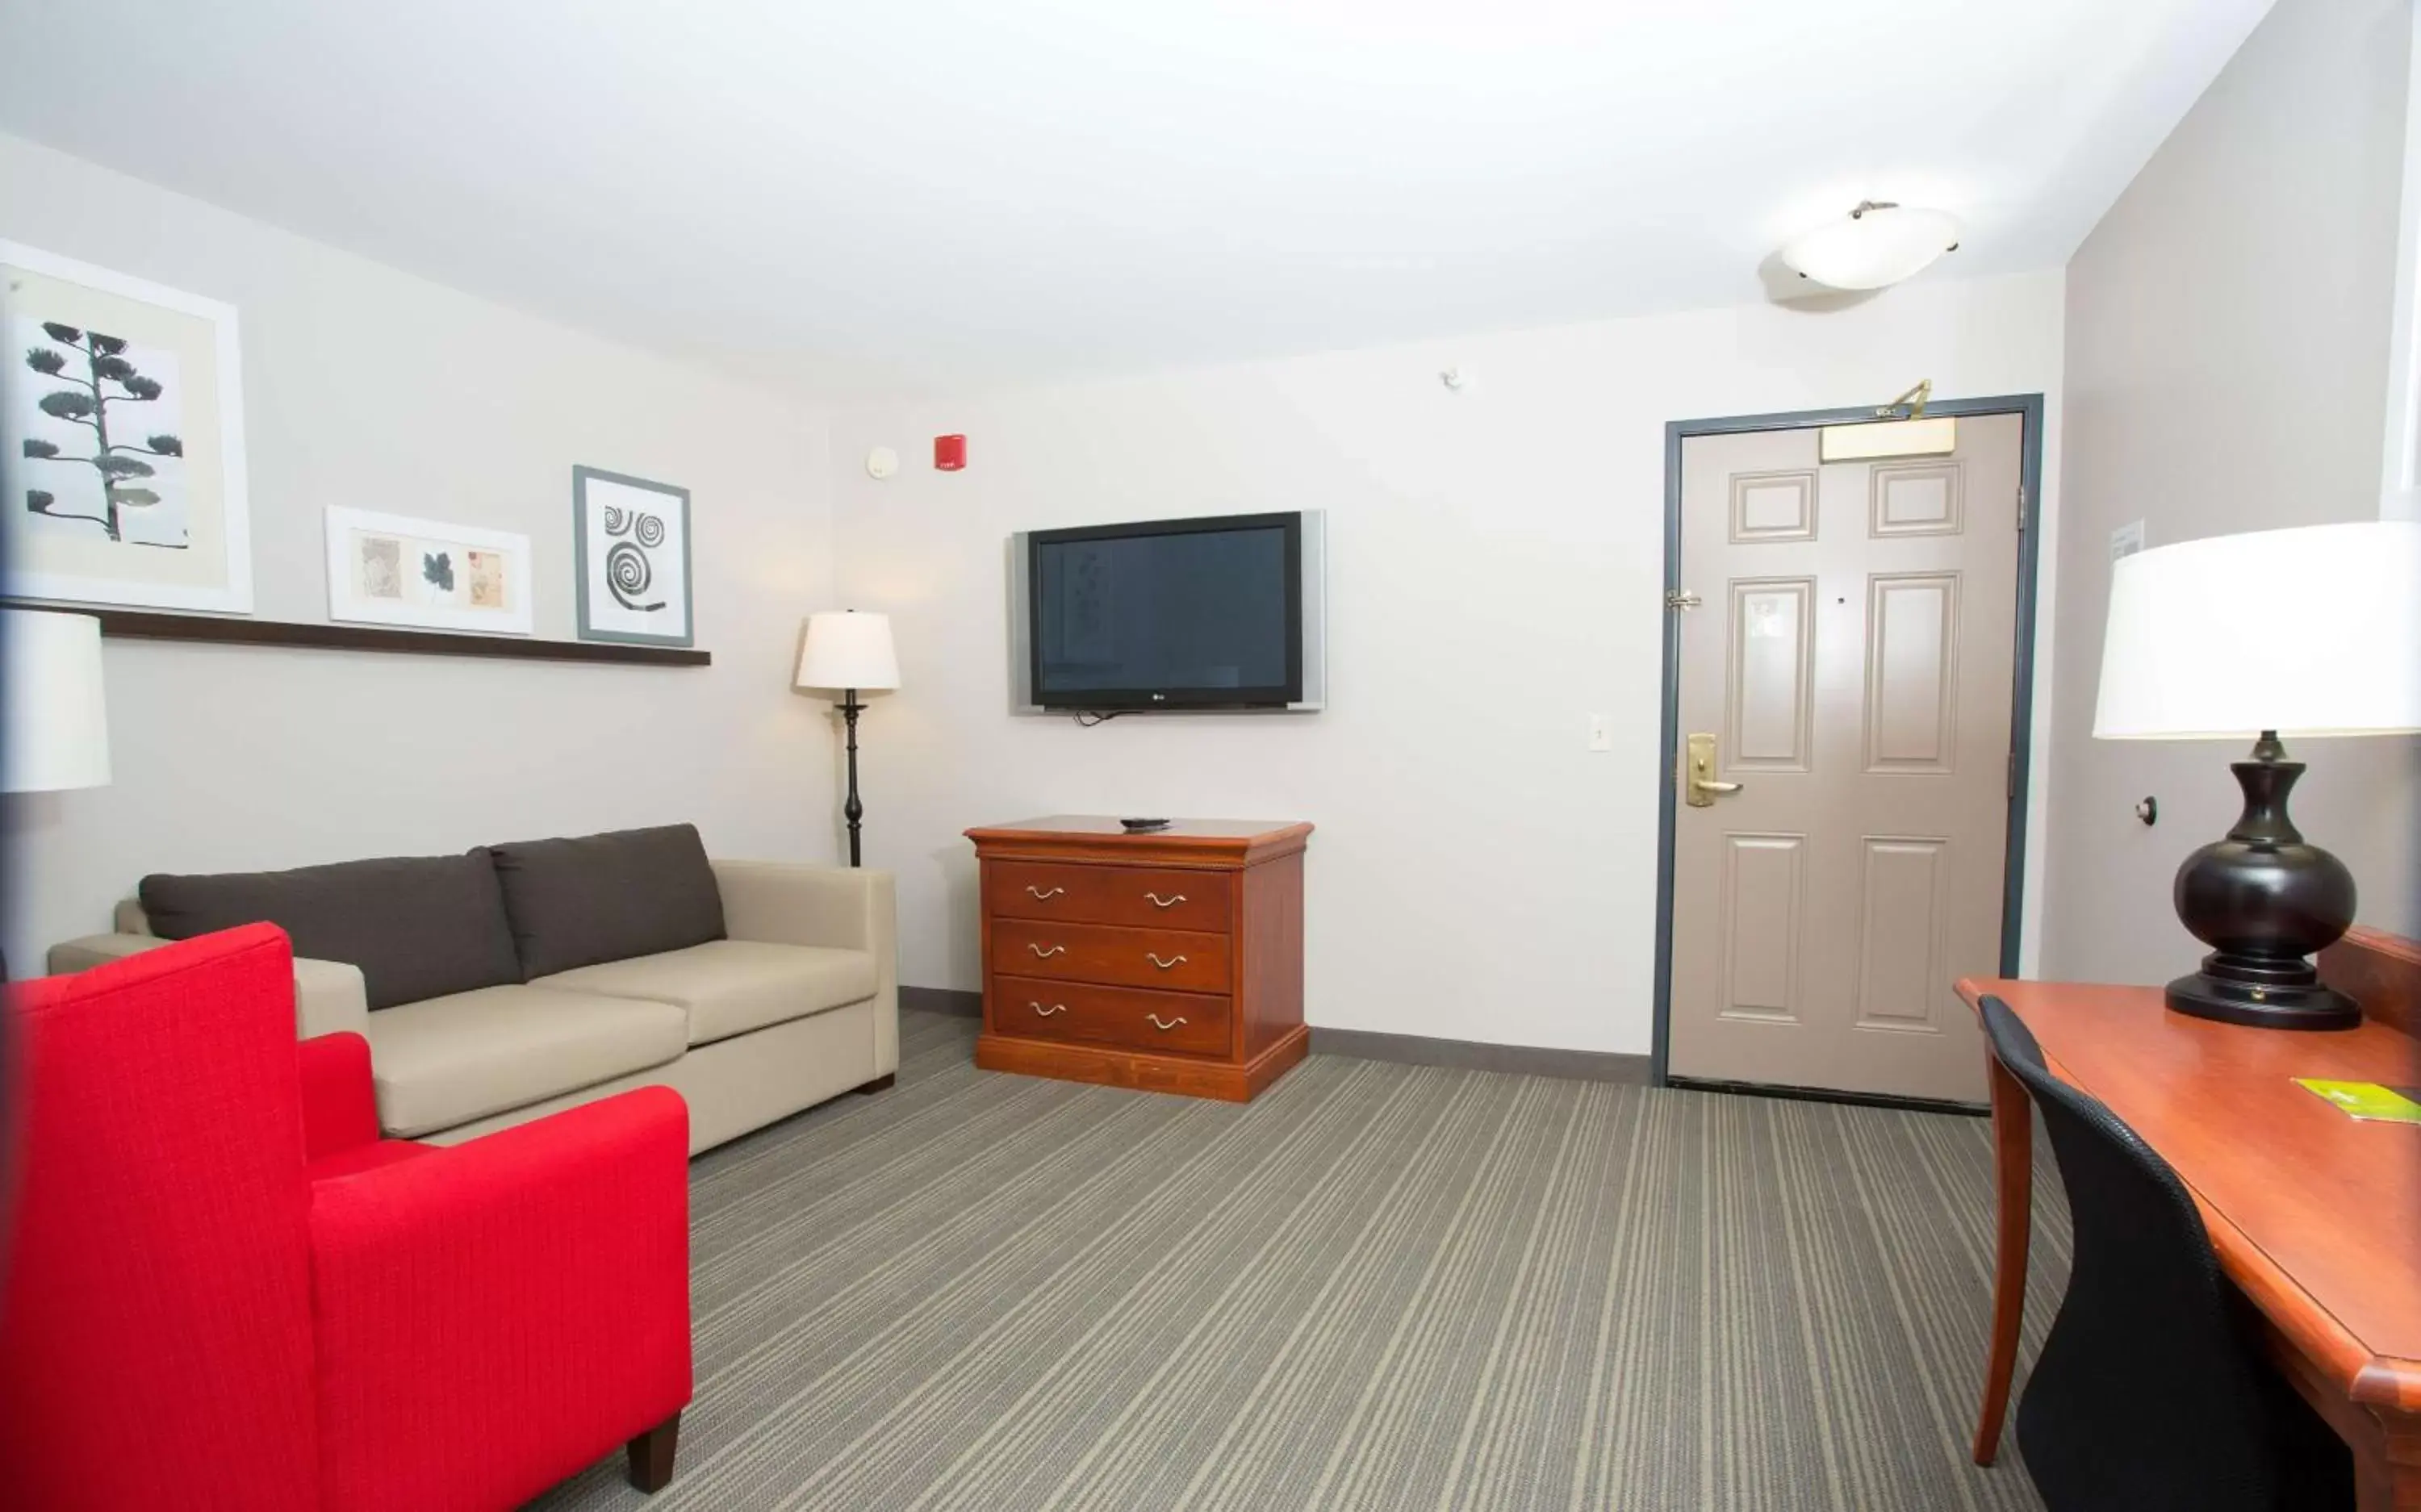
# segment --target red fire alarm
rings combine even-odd
[[[966,437],[962,434],[947,434],[934,437],[934,468],[943,471],[959,471],[964,468],[966,460]]]

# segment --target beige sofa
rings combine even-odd
[[[633,1087],[665,1084],[688,1099],[693,1154],[844,1092],[885,1086],[898,1067],[896,910],[893,880],[885,873],[772,863],[713,861],[727,939],[370,1010],[362,972],[351,964],[297,958],[295,964],[297,1027],[302,1037],[353,1031],[369,1040],[380,1120],[388,1136],[450,1144]],[[137,900],[118,905],[116,932],[63,942],[48,953],[52,974],[69,973],[161,945]]]

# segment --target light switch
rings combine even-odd
[[[1593,752],[1610,752],[1612,747],[1611,715],[1602,713],[1596,713],[1589,716],[1588,734],[1588,749]]]

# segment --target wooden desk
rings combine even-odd
[[[2036,1035],[2052,1072],[2101,1100],[2173,1167],[2194,1195],[2223,1270],[2261,1312],[2273,1359],[2354,1450],[2362,1512],[2421,1512],[2421,1128],[2355,1121],[2292,1082],[2296,1076],[2421,1084],[2421,945],[2360,929],[2321,958],[2323,977],[2359,995],[2371,1018],[2350,1032],[2296,1033],[2226,1025],[2168,1013],[2160,989],[1962,978],[1956,987],[1969,1005],[1997,995]],[[2021,1083],[1993,1061],[1990,1068],[1999,1205],[1999,1237],[1992,1332],[1973,1458],[1989,1465],[1996,1452],[2015,1360],[2023,1299],[2031,1191],[2032,1105]]]

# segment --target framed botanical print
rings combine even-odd
[[[578,592],[578,633],[581,639],[679,647],[694,645],[689,492],[686,489],[575,465],[573,522]]]
[[[0,543],[8,563],[7,592],[22,598],[242,613],[253,608],[237,315],[230,305],[15,244],[0,242]]]
[[[530,634],[534,627],[530,539],[527,536],[330,506],[325,512],[330,618],[339,620],[506,634]]]

